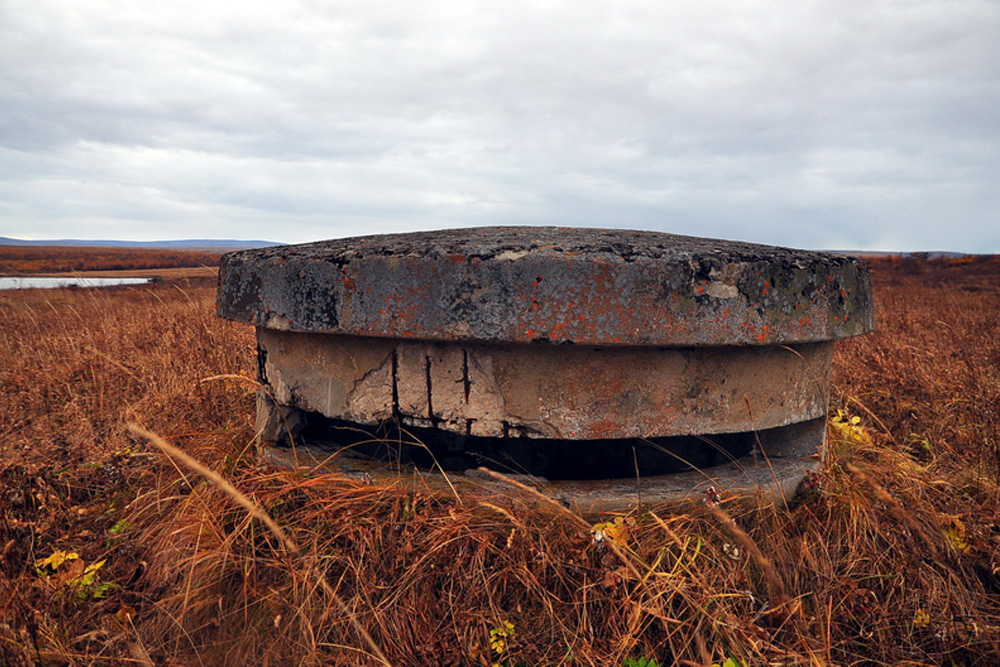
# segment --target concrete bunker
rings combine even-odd
[[[258,347],[258,429],[273,455],[282,458],[282,441],[318,448],[345,470],[380,476],[397,474],[410,465],[475,480],[479,466],[542,479],[556,495],[589,510],[621,508],[636,499],[637,472],[643,500],[651,502],[701,493],[709,485],[731,492],[765,487],[788,495],[821,460],[834,341],[870,331],[874,320],[866,267],[856,258],[652,232],[563,228],[501,227],[362,237],[229,253],[223,259],[219,277],[218,314],[256,327]]]

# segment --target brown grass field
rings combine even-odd
[[[255,349],[252,330],[214,317],[214,285],[208,278],[169,280],[138,288],[0,291],[0,665],[499,665],[504,667],[558,665],[997,665],[1000,657],[1000,257],[969,260],[874,260],[878,331],[840,345],[836,356],[828,458],[815,487],[789,508],[758,498],[726,498],[718,507],[692,502],[638,509],[595,541],[592,525],[557,504],[516,489],[501,497],[366,484],[337,476],[270,470],[259,463],[253,429]],[[205,473],[161,450],[154,433],[207,467]],[[840,409],[861,421],[834,419]]]
[[[110,275],[114,272],[128,270],[130,276],[159,275],[163,269],[172,269],[175,276],[180,268],[217,270],[221,253],[195,250],[181,250],[146,248],[118,248],[58,246],[26,246],[0,245],[0,276],[11,275],[52,275],[85,274],[90,276]]]

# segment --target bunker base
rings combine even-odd
[[[459,493],[517,492],[484,468],[530,486],[585,516],[625,512],[638,506],[659,504],[681,500],[761,494],[789,501],[820,466],[826,426],[824,417],[763,431],[708,435],[574,441],[519,437],[505,438],[463,437],[423,427],[402,427],[392,422],[371,427],[327,418],[322,415],[279,406],[262,394],[259,399],[262,410],[297,432],[294,437],[264,443],[264,457],[276,467],[321,473],[335,473],[377,484],[401,484]]]

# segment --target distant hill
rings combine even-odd
[[[82,240],[76,239],[41,240],[28,240],[5,237],[0,237],[0,245],[37,246],[107,247],[206,250],[230,250],[265,247],[280,245],[274,242],[259,240],[206,239],[194,239],[159,241]]]

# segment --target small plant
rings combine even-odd
[[[713,663],[711,667],[747,667],[748,665],[747,661],[742,659],[738,660],[731,658],[727,658],[721,665],[718,663]]]
[[[612,521],[598,523],[593,525],[591,529],[594,545],[602,546],[605,540],[609,540],[617,546],[623,548],[627,547],[628,541],[628,534],[631,526],[634,525],[634,520],[625,518],[618,516]]]
[[[128,521],[124,519],[119,519],[109,530],[109,534],[117,536],[123,533],[128,530],[132,527]]]
[[[78,560],[81,557],[75,552],[66,552],[59,549],[54,549],[52,554],[45,558],[36,561],[36,573],[40,576],[44,577],[53,575],[64,564],[70,561]]]
[[[916,433],[908,433],[904,440],[904,445],[907,451],[915,458],[921,461],[929,461],[933,459],[935,455],[934,448],[927,437],[921,435]]]
[[[966,540],[966,527],[958,517],[952,517],[952,525],[944,529],[943,532],[947,545],[956,552],[962,554],[967,554],[971,551],[971,547]]]
[[[108,534],[105,539],[105,547],[109,548],[116,542],[122,538],[124,534],[132,528],[130,522],[124,519],[118,519],[108,530]]]
[[[499,625],[493,628],[489,632],[489,640],[491,649],[499,656],[504,656],[507,652],[509,648],[509,640],[515,636],[515,628],[513,624],[508,621],[502,621]],[[509,658],[502,661],[493,663],[492,667],[505,667],[510,664]]]
[[[830,425],[839,436],[845,440],[866,445],[872,445],[873,443],[870,436],[865,428],[861,424],[861,418],[857,416],[853,416],[844,410],[838,409],[836,416],[830,420]]]
[[[641,657],[637,659],[629,658],[624,661],[623,667],[660,667],[656,659]]]
[[[703,501],[707,506],[713,507],[721,504],[722,498],[714,486],[709,486],[703,493]]]
[[[58,586],[64,586],[75,592],[81,600],[92,599],[96,600],[104,598],[109,590],[115,585],[111,583],[101,583],[98,576],[98,572],[107,561],[101,560],[88,565],[76,552],[66,552],[56,548],[51,555],[36,562],[36,572],[38,576],[54,583]]]

